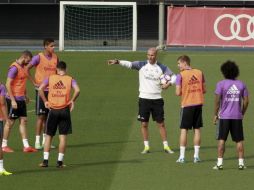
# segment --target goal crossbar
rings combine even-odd
[[[75,6],[76,5],[81,5],[108,6],[132,6],[132,51],[136,51],[137,49],[137,9],[136,2],[105,2],[79,1],[60,1],[60,11],[59,30],[59,51],[61,51],[65,50],[65,43],[64,45],[65,39],[64,33],[65,29],[65,7],[69,5]]]

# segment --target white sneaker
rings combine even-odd
[[[223,165],[219,165],[218,167],[217,163],[213,168],[215,170],[223,170]]]
[[[245,165],[239,165],[238,168],[239,170],[243,170],[247,168]]]
[[[185,164],[185,162],[184,158],[180,158],[175,162],[183,164],[184,162]]]
[[[201,161],[199,157],[194,157],[194,158],[193,162],[196,163],[202,162]]]
[[[39,150],[43,149],[43,146],[40,145],[40,143],[35,143],[35,149]]]

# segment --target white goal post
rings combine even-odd
[[[90,51],[92,50],[115,51],[128,50],[137,51],[137,9],[136,2],[106,2],[72,1],[60,1],[60,10],[59,33],[59,51],[67,50],[78,51],[86,50]]]

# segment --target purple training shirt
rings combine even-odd
[[[7,77],[13,79],[17,76],[18,72],[18,70],[16,66],[13,66],[9,68],[8,72]],[[21,101],[25,100],[25,96],[15,96],[15,98],[14,96],[15,100]],[[5,96],[9,99],[11,98],[9,96]]]
[[[8,72],[7,77],[13,79],[17,76],[18,72],[18,70],[16,66],[13,66],[9,68]]]
[[[241,119],[243,118],[242,113],[242,108],[241,101],[242,103],[242,98],[248,96],[248,91],[246,86],[242,81],[238,80],[234,80],[224,79],[226,80],[219,81],[216,86],[215,94],[220,96],[220,101],[219,118],[222,119]]]
[[[6,94],[6,89],[4,85],[0,83],[0,96],[4,96],[5,98]]]

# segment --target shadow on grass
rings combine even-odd
[[[231,160],[236,160],[238,163],[238,157],[237,156],[231,157],[227,157],[225,154],[223,159],[224,161]],[[215,152],[215,157],[211,159],[202,159],[202,162],[212,162],[216,163],[217,159],[216,157],[216,153]],[[247,160],[245,159],[249,160],[247,159],[253,159],[254,157],[254,155],[247,155],[249,156],[245,156],[244,159]]]
[[[216,144],[212,146],[203,146],[201,145],[200,149],[202,150],[200,151],[205,150],[214,149],[216,152],[217,148],[217,144]],[[193,151],[194,149],[195,148],[191,145],[188,147],[187,145],[186,151]],[[226,149],[231,149],[236,147],[232,145],[228,145],[228,147],[226,144]],[[180,149],[178,148],[176,149],[173,150],[175,151],[180,151]]]
[[[105,165],[109,165],[126,164],[141,164],[143,161],[143,159],[135,159],[131,160],[119,160],[105,161],[99,162],[101,161],[95,162],[80,163],[70,164],[64,168],[58,168],[54,166],[50,166],[46,168],[40,168],[39,165],[37,169],[24,170],[18,171],[13,171],[14,175],[20,175],[28,173],[33,173],[50,172],[59,172],[75,170],[76,168],[85,167],[96,166]]]
[[[106,146],[116,144],[124,144],[136,142],[137,141],[113,141],[111,142],[96,142],[92,143],[76,144],[68,145],[68,147],[77,148],[81,147],[85,147],[100,146]]]

